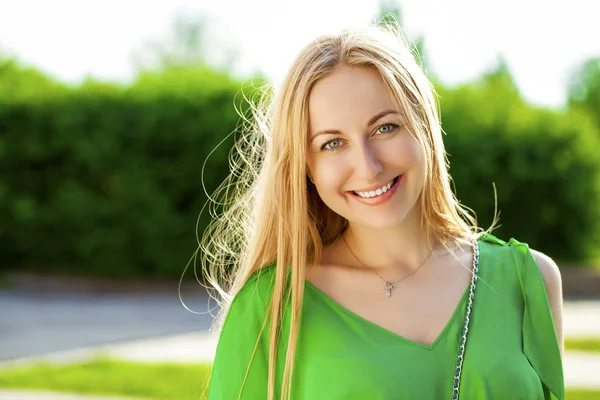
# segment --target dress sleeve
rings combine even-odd
[[[257,342],[266,314],[269,303],[265,300],[270,298],[269,285],[264,283],[267,276],[257,279],[254,275],[243,287],[234,298],[227,314],[220,334],[208,388],[207,400],[267,399],[268,357],[268,348],[267,339],[269,332],[269,324],[265,326],[261,339]]]
[[[519,271],[519,278],[523,294],[524,303],[523,320],[523,339],[524,353],[537,373],[544,387],[545,400],[565,400],[564,376],[561,355],[554,322],[545,286],[541,272],[527,244],[511,239],[511,244],[514,249],[515,261]]]

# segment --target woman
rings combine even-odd
[[[225,300],[218,323],[223,323],[207,399],[498,399],[563,399],[562,348],[562,301],[560,272],[550,258],[513,239],[506,243],[478,227],[474,218],[458,203],[451,190],[441,129],[433,89],[408,47],[398,36],[375,27],[318,38],[299,54],[269,109],[257,108],[253,134],[240,140],[242,156],[234,161],[237,195],[204,238],[209,279]]]

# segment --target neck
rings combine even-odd
[[[373,270],[401,275],[412,273],[431,255],[430,260],[435,256],[431,254],[435,243],[428,243],[421,227],[420,212],[416,206],[406,217],[401,225],[391,228],[379,229],[367,226],[350,223],[343,235],[349,249],[350,257],[355,259],[357,266],[365,266]]]

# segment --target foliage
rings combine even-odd
[[[37,98],[43,96],[51,95],[64,88],[64,86],[56,82],[36,69],[24,66],[18,63],[15,59],[0,55],[0,102],[8,100]]]
[[[600,230],[600,204],[593,200],[600,198],[600,157],[597,151],[600,146],[600,135],[588,116],[575,110],[553,111],[532,107],[522,100],[505,65],[474,82],[452,89],[440,88],[443,129],[447,134],[445,139],[451,167],[450,171],[455,183],[459,199],[478,213],[480,225],[486,228],[491,224],[494,211],[494,195],[492,183],[496,185],[501,226],[496,233],[503,238],[514,237],[554,257],[559,261],[572,262],[590,261],[598,256],[598,242]]]
[[[227,139],[239,120],[232,101],[241,86],[226,76],[207,69],[191,71],[169,71],[162,74],[144,74],[128,88],[90,83],[61,95],[9,102],[0,108],[0,168],[3,178],[0,182],[0,244],[3,268],[25,268],[41,271],[53,271],[122,277],[164,278],[178,276],[195,249],[195,223],[206,197],[202,190],[201,169],[209,154],[221,141],[226,140],[208,160],[204,182],[210,194],[229,172],[227,156],[233,139]],[[204,213],[199,228],[207,225],[208,215]]]
[[[0,220],[0,250],[3,254],[0,270],[16,269],[123,278],[178,278],[196,249],[195,224],[207,198],[229,173],[228,157],[240,119],[238,113],[241,84],[228,75],[203,66],[177,66],[140,73],[134,82],[124,87],[90,79],[78,87],[67,87],[12,61],[4,65],[15,81],[0,80]],[[494,211],[493,182],[497,186],[501,228],[495,233],[502,238],[515,237],[563,262],[586,262],[598,257],[600,222],[600,169],[598,128],[581,107],[559,112],[536,108],[524,103],[505,63],[476,81],[454,88],[439,86],[445,140],[459,200],[476,211],[481,226],[488,227]],[[199,235],[211,217],[205,209],[198,222]],[[247,116],[246,107],[239,112]]]
[[[571,77],[568,91],[569,103],[570,107],[575,108],[581,108],[591,115],[600,129],[600,58],[593,58],[586,61],[574,71]]]

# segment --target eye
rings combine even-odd
[[[334,150],[339,147],[341,146],[341,140],[339,139],[334,139],[325,143],[321,148],[321,150],[329,151]]]
[[[387,124],[382,125],[377,129],[377,133],[382,134],[390,133],[391,132],[399,126],[397,124],[389,123]]]

